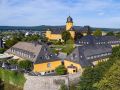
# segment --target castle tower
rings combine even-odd
[[[69,16],[67,19],[66,26],[66,30],[70,30],[73,26],[73,19]]]

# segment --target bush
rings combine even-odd
[[[16,60],[9,60],[9,63],[12,65],[18,65],[18,61]]]
[[[95,36],[102,36],[102,31],[100,29],[96,29],[96,31],[92,34]]]
[[[32,67],[32,62],[28,60],[22,60],[24,61],[20,61],[18,64],[18,66],[22,69],[26,69],[24,70],[28,69],[31,69]]]
[[[58,75],[65,75],[67,73],[67,69],[62,65],[58,66],[55,70]]]

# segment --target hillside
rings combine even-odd
[[[60,26],[50,26],[42,25],[40,26],[0,26],[0,30],[2,31],[13,30],[26,30],[39,31],[43,31],[48,29],[49,28],[58,30],[56,29],[63,29],[66,27],[64,25]],[[107,31],[105,32],[111,31],[115,31],[116,32],[120,31],[119,27],[118,29],[116,28],[99,28],[103,31]],[[83,26],[75,26],[73,27],[77,30],[80,30]],[[97,27],[91,27],[91,28],[93,31],[96,30]]]

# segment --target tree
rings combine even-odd
[[[119,90],[120,88],[120,62],[118,59],[114,65],[113,63],[113,65],[105,75],[105,77],[103,77],[103,78],[97,85],[98,89],[101,90]]]
[[[18,65],[18,61],[16,60],[9,60],[10,65]]]
[[[69,31],[65,31],[63,32],[62,33],[62,38],[66,44],[66,41],[72,38],[70,32]]]
[[[79,32],[76,32],[75,35],[75,40],[77,40],[81,38],[82,37],[84,36]]]
[[[5,44],[6,48],[10,48],[11,47],[22,39],[18,38],[20,37],[14,36],[10,39],[6,40]]]
[[[117,34],[116,32],[116,37],[120,38],[120,32],[118,32]]]
[[[23,69],[28,70],[26,69],[31,69],[32,67],[32,62],[28,60],[21,60],[23,61],[19,61],[18,66]]]
[[[96,31],[92,34],[95,36],[102,36],[102,31],[100,29],[96,29]]]
[[[2,80],[0,78],[0,90],[4,90],[4,84]]]
[[[3,53],[4,53],[5,49],[4,48],[0,48],[0,54]]]
[[[40,37],[39,35],[29,35],[25,37],[21,40],[24,41],[37,41],[41,38]]]
[[[120,60],[120,46],[117,47],[114,47],[112,51],[112,55],[111,55],[109,60],[105,62],[102,62],[92,68],[92,67],[85,68],[84,72],[83,72],[81,77],[80,80],[78,88],[77,86],[78,90],[120,90],[117,88],[120,88],[120,86],[116,86],[119,85],[120,81],[120,75],[116,75],[120,73],[120,61],[118,60]],[[118,61],[119,61],[119,63],[117,62],[117,63],[119,67],[113,68],[115,69],[109,70],[112,68],[110,67],[114,67],[114,62],[115,64],[117,60]],[[112,87],[113,85],[113,88],[108,88],[111,87]],[[110,70],[110,73],[109,71]]]
[[[72,39],[70,39],[66,41],[66,44],[72,44],[73,45],[74,44],[74,40]]]
[[[66,47],[62,48],[62,52],[69,54],[73,51],[74,47],[74,41],[75,40],[71,39],[67,41],[66,42],[65,46]]]
[[[62,65],[58,66],[55,70],[58,75],[63,75],[67,73],[67,71],[65,67],[63,66],[65,65]]]
[[[116,35],[112,32],[109,32],[105,35],[108,36],[113,36]]]

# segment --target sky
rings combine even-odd
[[[120,0],[0,0],[0,26],[30,26],[49,25],[65,25],[66,23],[66,18],[70,15],[73,19],[75,27],[76,26],[81,26],[88,25],[94,27],[116,28],[120,28]]]

